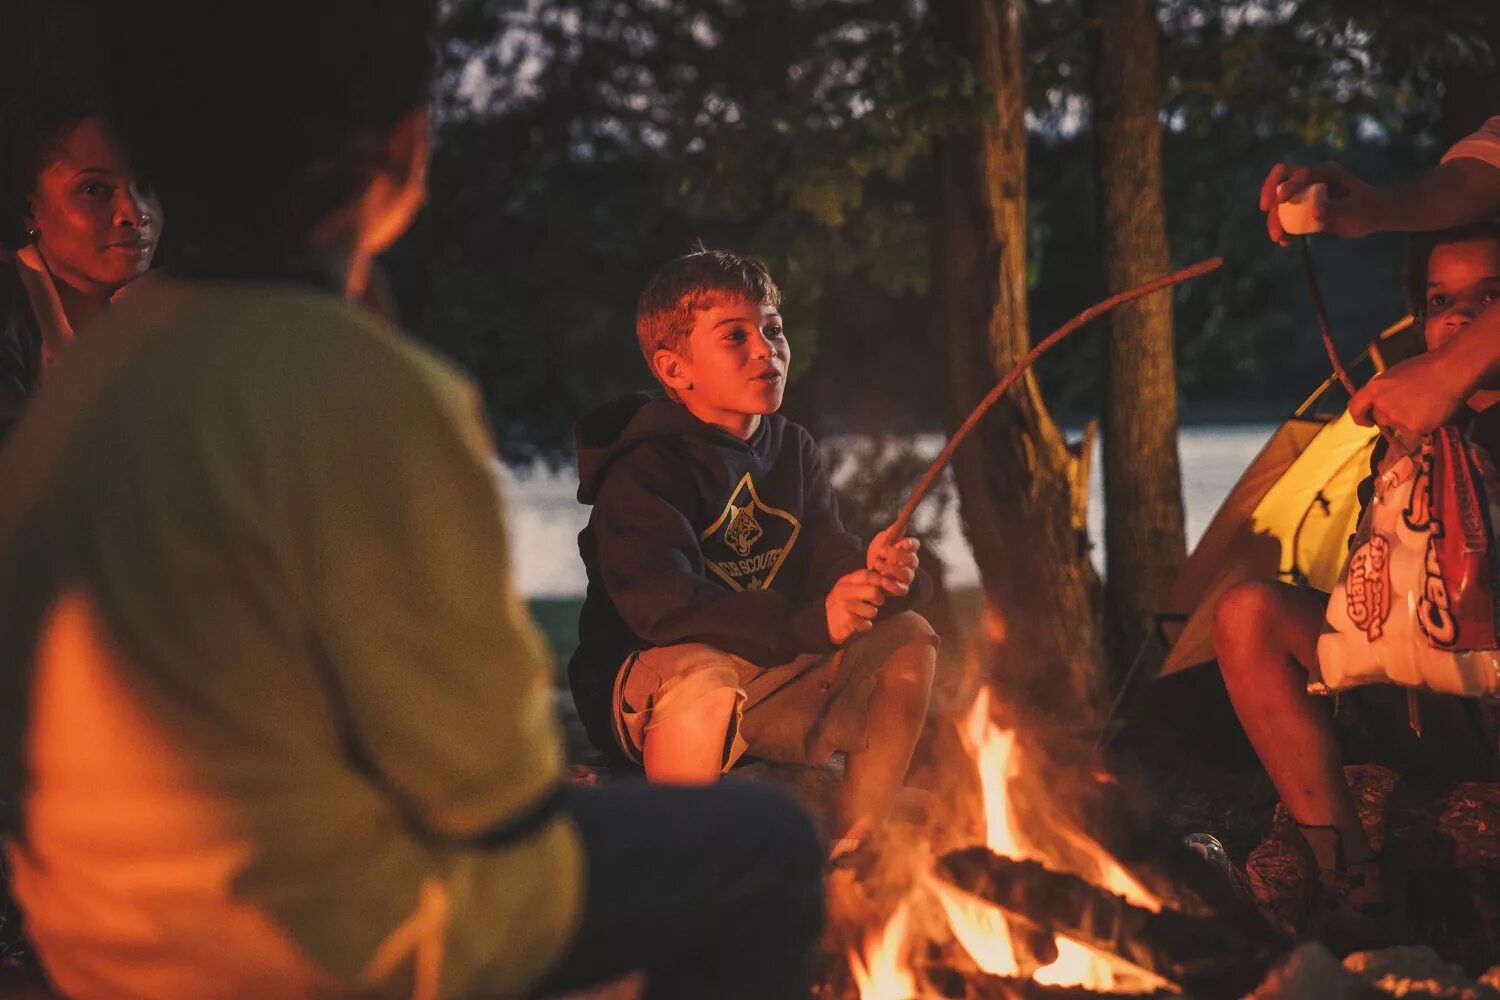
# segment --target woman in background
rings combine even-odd
[[[47,370],[85,324],[104,309],[121,290],[150,267],[161,232],[161,209],[152,191],[137,178],[126,155],[90,99],[71,87],[42,87],[0,109],[0,149],[7,151],[0,169],[0,441]]]

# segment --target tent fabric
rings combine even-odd
[[[1330,591],[1337,580],[1358,515],[1356,486],[1368,474],[1370,455],[1379,432],[1355,425],[1339,401],[1343,391],[1330,375],[1274,434],[1235,484],[1181,570],[1158,617],[1168,653],[1155,677],[1163,677],[1212,660],[1211,630],[1216,604],[1237,583],[1258,579],[1281,579]],[[1423,329],[1408,315],[1381,332],[1349,366],[1359,381],[1423,350]]]
[[[1180,573],[1161,617],[1170,649],[1158,676],[1166,676],[1213,659],[1211,632],[1215,606],[1224,593],[1241,582],[1257,579],[1280,579],[1330,591],[1340,571],[1358,515],[1356,486],[1366,476],[1378,431],[1356,425],[1346,412],[1330,422],[1315,418],[1292,418],[1279,428],[1236,483]]]

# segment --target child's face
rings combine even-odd
[[[1500,242],[1488,237],[1477,237],[1459,242],[1442,244],[1433,249],[1428,260],[1424,335],[1429,349],[1438,349],[1500,298]],[[1500,403],[1500,392],[1485,390],[1474,394],[1466,402],[1471,409],[1481,411]]]
[[[731,420],[775,412],[781,406],[790,354],[779,313],[771,306],[735,296],[698,313],[681,364],[691,389],[678,392],[704,410]]]
[[[1500,243],[1488,237],[1478,237],[1459,242],[1440,244],[1429,255],[1424,335],[1429,349],[1438,349],[1500,297]]]

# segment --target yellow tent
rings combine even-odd
[[[1181,571],[1158,618],[1168,651],[1156,677],[1166,676],[1213,659],[1210,636],[1215,604],[1228,589],[1245,580],[1276,578],[1331,591],[1341,567],[1358,513],[1356,486],[1368,474],[1370,455],[1379,434],[1374,429],[1356,426],[1339,403],[1336,413],[1328,413],[1328,398],[1336,387],[1331,379],[1318,388],[1272,436],[1229,493]],[[1408,317],[1384,331],[1358,359],[1376,372],[1420,350],[1420,332]]]

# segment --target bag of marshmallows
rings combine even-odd
[[[1468,696],[1493,696],[1500,692],[1500,667],[1496,599],[1500,592],[1500,556],[1493,529],[1500,521],[1500,478],[1488,455],[1459,429],[1445,426],[1426,438],[1417,453],[1392,460],[1374,480],[1374,496],[1361,517],[1347,562],[1330,599],[1308,690],[1314,693],[1333,693],[1363,684],[1386,682],[1429,691]]]

